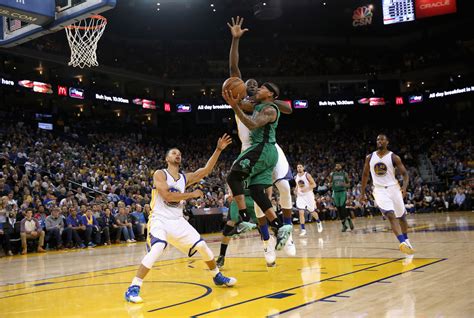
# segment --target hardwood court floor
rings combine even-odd
[[[288,257],[279,251],[276,268],[267,268],[261,254],[261,244],[255,232],[231,242],[223,273],[238,278],[238,285],[233,288],[219,288],[214,286],[204,264],[197,258],[186,258],[173,248],[168,251],[149,274],[141,290],[145,303],[141,305],[129,304],[123,300],[123,293],[129,284],[144,253],[144,244],[125,245],[83,250],[0,258],[0,317],[240,317],[474,317],[474,213],[465,212],[409,216],[411,230],[409,237],[417,251],[413,259],[407,259],[397,249],[398,245],[387,223],[379,217],[355,220],[356,231],[341,233],[338,222],[324,222],[324,232],[318,234],[313,223],[307,226],[308,236],[300,239],[298,229],[295,225],[294,239],[297,246],[297,257]],[[205,236],[217,256],[219,247],[219,235]]]

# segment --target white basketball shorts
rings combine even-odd
[[[373,192],[374,197],[377,205],[383,214],[392,211],[393,211],[397,218],[403,217],[406,211],[402,193],[399,185],[397,183],[396,185],[388,186],[387,187],[375,186]]]
[[[190,225],[188,221],[181,217],[181,218],[175,220],[159,219],[155,219],[151,220],[149,233],[151,246],[152,245],[157,242],[168,243],[189,256],[192,256],[194,252],[194,248],[199,241],[201,241],[201,237],[197,230]]]
[[[296,207],[300,210],[306,210],[310,212],[314,212],[316,209],[316,205],[314,195],[312,192],[308,194],[310,195],[297,195],[296,203]]]
[[[283,151],[280,146],[277,144],[275,144],[278,154],[278,160],[276,165],[273,171],[272,180],[273,178],[273,183],[275,183],[283,179],[289,180],[293,179],[293,176],[287,159]]]

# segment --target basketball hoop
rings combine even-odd
[[[94,15],[69,26],[65,27],[66,32],[71,51],[71,59],[69,63],[70,66],[83,68],[85,67],[98,66],[96,51],[98,42],[100,39],[104,31],[107,24],[107,20],[105,17],[98,15]]]

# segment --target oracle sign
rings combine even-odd
[[[422,18],[446,14],[455,13],[457,10],[456,4],[456,0],[416,0],[415,4],[416,12],[416,18]]]

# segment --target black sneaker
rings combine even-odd
[[[348,221],[351,231],[354,230],[354,226],[352,221],[349,217]]]
[[[225,257],[221,255],[220,255],[217,260],[216,263],[217,263],[217,267],[220,269],[221,268],[223,268],[225,261]]]
[[[342,232],[346,232],[348,228],[345,223],[344,221],[342,224]]]

